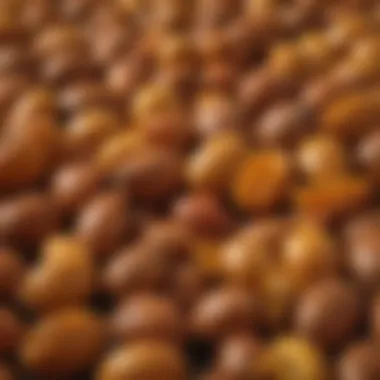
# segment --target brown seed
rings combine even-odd
[[[49,116],[33,115],[26,115],[18,114],[12,124],[6,125],[3,131],[0,150],[0,183],[3,190],[16,190],[21,187],[33,185],[47,174],[59,155],[60,151],[60,132],[54,121]],[[37,145],[39,149],[35,149]]]
[[[222,235],[228,233],[232,226],[232,221],[230,216],[227,211],[223,207],[220,201],[212,195],[199,193],[179,199],[174,205],[173,212],[174,218],[188,226],[197,233],[205,235]]]
[[[80,309],[66,309],[61,311],[51,314],[37,323],[30,331],[27,335],[21,347],[21,359],[25,366],[34,372],[43,376],[51,376],[72,375],[88,368],[97,359],[101,352],[104,340],[104,333],[102,324],[98,317],[88,311]]]
[[[96,376],[96,380],[143,380],[147,379],[154,380],[168,379],[175,380],[186,380],[186,365],[185,360],[177,349],[165,343],[155,342],[144,341],[124,346],[115,351],[110,353],[109,355],[101,365]]]
[[[264,113],[259,119],[257,123],[254,123],[253,130],[253,134],[259,143],[265,146],[275,146],[294,145],[305,133],[313,128],[312,121],[311,119],[307,117],[307,112],[300,105],[288,102],[275,104],[275,105]]]
[[[83,207],[76,220],[76,232],[89,246],[97,254],[104,257],[111,255],[127,239],[131,229],[131,217],[127,197],[123,194],[117,191],[110,191],[101,193],[93,198]]]
[[[227,379],[233,379],[254,378],[259,376],[261,358],[263,350],[262,344],[257,338],[249,336],[240,335],[230,337],[220,346],[217,357],[216,363],[216,367],[220,373],[223,373]]]
[[[337,52],[335,48],[331,42],[324,34],[316,32],[307,34],[301,37],[299,43],[299,48],[301,49],[301,53],[305,58],[307,67],[307,71],[311,74],[316,74],[323,73],[335,63],[337,56]],[[313,3],[309,0],[309,4]]]
[[[139,128],[143,137],[150,143],[155,146],[171,149],[175,149],[182,150],[188,147],[193,140],[195,132],[187,119],[188,115],[181,112],[166,112],[153,117],[151,119],[147,118],[144,123]]]
[[[152,117],[152,115],[158,115],[163,112],[163,113],[177,109],[178,103],[175,94],[168,88],[156,83],[139,88],[135,95],[131,107],[133,116],[137,122],[143,122],[148,117]]]
[[[347,230],[346,242],[347,254],[347,265],[356,279],[362,283],[371,287],[376,285],[378,282],[378,275],[380,272],[380,263],[379,259],[380,247],[380,241],[379,237],[380,225],[378,216],[375,214],[362,217],[353,221],[349,226]]]
[[[54,232],[57,226],[57,214],[56,209],[49,198],[44,195],[30,193],[28,194],[15,196],[7,200],[3,200],[0,204],[0,235],[2,240],[17,245],[30,247],[36,245],[47,236]]]
[[[342,96],[328,106],[323,113],[321,117],[321,126],[327,131],[338,134],[343,137],[353,137],[360,136],[373,126],[379,120],[380,112],[380,91],[377,89],[369,91],[364,91]]]
[[[133,296],[120,304],[116,309],[114,314],[111,317],[110,326],[112,335],[119,341],[125,342],[133,340],[144,339],[151,339],[172,342],[176,342],[182,340],[183,332],[181,317],[179,312],[171,301],[163,297],[142,294]]]
[[[145,244],[152,249],[154,249],[168,259],[181,262],[186,261],[191,252],[193,240],[193,235],[186,226],[181,225],[174,220],[169,219],[167,220],[153,221],[147,224],[142,237]]]
[[[65,130],[65,141],[68,157],[75,155],[84,155],[87,153],[93,153],[101,143],[109,137],[117,132],[120,126],[116,115],[111,111],[93,108],[95,109],[87,109],[77,113],[68,124]]]
[[[336,272],[338,261],[336,255],[334,242],[332,238],[324,228],[312,222],[304,221],[299,221],[293,226],[285,236],[283,244],[283,251],[282,256],[284,268],[286,272],[296,284],[296,286],[302,288],[322,278],[330,276]]]
[[[18,292],[21,283],[24,277],[26,271],[26,267],[24,262],[17,251],[4,247],[0,249],[0,299],[12,299]]]
[[[149,68],[147,64],[145,64],[144,60],[137,55],[137,57],[131,56],[133,57],[128,56],[128,58],[123,58],[119,60],[114,63],[107,69],[106,78],[106,82],[111,91],[118,95],[122,96],[126,96],[131,95],[136,91],[137,87],[143,80]]]
[[[291,96],[294,91],[291,81],[275,76],[271,72],[266,69],[255,70],[244,76],[239,83],[239,99],[244,109],[247,116],[256,116],[267,107],[280,100]]]
[[[338,218],[358,209],[366,203],[371,198],[371,190],[368,181],[363,178],[352,176],[340,176],[321,181],[313,185],[299,189],[295,193],[295,200],[298,210],[307,215],[318,219],[327,220]]]
[[[194,111],[195,125],[201,136],[207,137],[212,136],[223,131],[229,131],[238,130],[240,127],[238,110],[233,99],[223,94],[213,93],[205,93],[199,95],[196,102]]]
[[[20,103],[15,103],[14,107],[10,112],[4,132],[5,137],[9,137],[8,142],[12,142],[16,145],[16,142],[28,141],[30,143],[38,143],[40,147],[40,155],[44,154],[49,160],[55,159],[60,148],[61,133],[52,111],[47,109],[51,106],[47,105],[49,95],[42,90],[40,94],[38,89],[36,92],[30,91],[29,94],[24,92],[25,98],[20,98]],[[50,168],[52,162],[49,162],[50,166],[45,163],[45,167]],[[31,151],[36,157],[41,159],[35,152]],[[24,99],[25,101],[25,110],[22,109]],[[33,158],[32,153],[30,159]],[[28,106],[31,107],[28,111]],[[31,98],[28,98],[30,94]],[[29,105],[27,103],[30,101]]]
[[[303,57],[301,50],[296,44],[290,43],[279,43],[272,48],[270,54],[268,58],[268,65],[271,71],[276,75],[287,78],[291,78],[295,83],[299,83],[307,73],[307,63],[305,57]]]
[[[320,112],[331,104],[330,103],[335,101],[341,97],[346,95],[356,89],[365,87],[366,80],[360,67],[354,67],[349,61],[345,61],[336,65],[326,75],[320,76],[308,82],[300,96],[304,101],[308,105],[314,110]]]
[[[360,297],[356,289],[350,285],[340,280],[327,280],[316,284],[306,291],[301,298],[295,316],[295,326],[298,331],[307,338],[321,345],[327,349],[335,349],[340,347],[352,337],[356,330],[360,321],[361,311],[361,306]]]
[[[150,149],[137,152],[120,163],[119,167],[115,169],[114,179],[116,183],[120,184],[128,190],[133,195],[140,199],[148,201],[162,200],[173,194],[182,185],[182,158],[178,153],[161,149]]]
[[[284,269],[280,267],[278,263],[275,263],[271,268],[265,268],[266,270],[260,284],[260,289],[263,295],[263,302],[267,311],[267,315],[266,324],[271,330],[278,331],[281,329],[287,328],[297,295],[300,289],[296,287],[298,285]]]
[[[161,287],[167,278],[170,267],[167,262],[157,255],[155,251],[151,251],[149,246],[143,243],[120,250],[108,263],[103,273],[103,283],[106,290],[117,297],[123,297],[135,291],[153,291]]]
[[[164,87],[171,89],[176,95],[179,101],[183,105],[185,105],[193,99],[199,87],[199,78],[195,69],[190,62],[188,64],[184,64],[176,66],[172,68],[168,67],[163,68],[158,74],[156,78],[157,82]]]
[[[74,238],[67,236],[56,236],[48,239],[43,247],[40,260],[26,275],[21,288],[20,297],[24,303],[29,307],[40,312],[48,312],[59,309],[63,307],[80,305],[88,301],[94,290],[95,282],[95,270],[91,254],[85,245],[80,241]]]
[[[328,379],[327,365],[325,359],[320,351],[306,340],[290,336],[277,338],[269,347],[264,356],[262,364],[264,374],[270,379],[279,380],[292,380],[296,379],[313,380],[324,380]]]
[[[92,162],[76,162],[74,163],[65,165],[57,170],[52,177],[51,186],[51,190],[52,196],[59,207],[66,215],[70,215],[71,213],[75,212],[88,201],[95,193],[102,177]]]
[[[134,129],[132,130],[125,130],[119,132],[105,140],[98,149],[95,159],[97,165],[101,173],[108,174],[112,173],[117,167],[119,167],[124,160],[146,147],[146,142],[140,132]]]
[[[138,85],[140,77],[142,76],[140,72],[141,71],[141,67],[137,61],[131,60],[123,60],[116,63],[109,67],[106,76],[106,81],[109,88],[114,92],[121,95],[126,94],[128,95],[133,93]]]
[[[278,260],[280,256],[280,250],[284,235],[287,229],[286,221],[278,219],[270,219],[266,220],[259,220],[254,224],[247,227],[238,232],[223,244],[220,253],[220,260],[222,269],[225,275],[229,279],[240,284],[248,285],[255,288],[262,283],[263,279],[267,276],[274,266],[278,266]]]
[[[237,172],[232,191],[234,201],[242,209],[249,212],[259,212],[271,210],[286,198],[289,188],[291,177],[291,163],[288,156],[281,151],[275,150],[270,150],[266,151],[261,151],[251,154],[240,167]]]
[[[213,340],[222,338],[230,334],[249,331],[253,327],[257,327],[263,322],[263,313],[262,306],[256,297],[242,289],[231,287],[225,287],[213,291],[203,296],[195,306],[191,316],[192,326],[194,333],[199,336],[204,338]]]
[[[317,135],[306,138],[299,146],[298,149],[297,157],[300,168],[305,173],[307,177],[313,180],[318,180],[322,178],[327,178],[336,176],[346,172],[347,168],[347,159],[344,148],[338,139],[328,135]]]
[[[54,117],[56,112],[56,103],[55,94],[47,88],[41,87],[35,87],[23,92],[14,104],[12,108],[10,109],[8,119],[9,117],[9,124],[21,122],[24,120],[28,120],[32,115],[35,116],[41,115],[42,116],[49,116]]]
[[[222,243],[219,238],[209,237],[201,238],[196,240],[194,244],[193,251],[194,261],[198,270],[204,279],[217,279],[221,278],[222,274],[221,261],[221,254],[220,250],[222,246]]]
[[[338,364],[337,373],[337,380],[360,380],[365,379],[374,380],[380,377],[380,369],[378,348],[369,342],[359,342],[348,347],[344,353]]]
[[[233,179],[234,173],[247,155],[247,149],[243,140],[238,134],[230,132],[223,132],[214,136],[202,144],[198,148],[189,159],[186,166],[186,175],[189,182],[194,187],[212,191],[225,191]]]

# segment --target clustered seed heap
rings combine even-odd
[[[0,0],[0,380],[85,380],[380,380],[380,2],[371,0]]]

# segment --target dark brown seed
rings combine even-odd
[[[295,317],[295,328],[304,336],[328,349],[335,349],[341,347],[356,333],[362,312],[360,296],[355,288],[351,285],[346,283],[341,280],[327,280],[313,286],[308,290],[302,296],[298,305]]]

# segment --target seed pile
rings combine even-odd
[[[0,0],[0,380],[80,379],[113,380],[380,380],[380,3],[372,0]]]

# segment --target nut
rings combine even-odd
[[[48,239],[43,247],[41,260],[26,276],[22,286],[20,295],[25,304],[34,309],[45,312],[57,309],[66,306],[73,306],[80,305],[86,302],[94,291],[95,271],[91,254],[85,245],[75,238],[67,236],[58,236]]]
[[[109,355],[102,364],[97,374],[97,380],[115,380],[130,379],[141,380],[148,379],[157,380],[161,379],[184,380],[186,377],[186,365],[183,357],[177,350],[168,344],[162,343],[145,341],[123,346]]]
[[[101,322],[98,317],[85,310],[79,309],[66,309],[52,314],[39,321],[30,331],[27,335],[21,347],[21,361],[32,371],[43,376],[49,376],[50,374],[70,376],[88,368],[99,356],[103,347],[104,337],[104,331]]]

